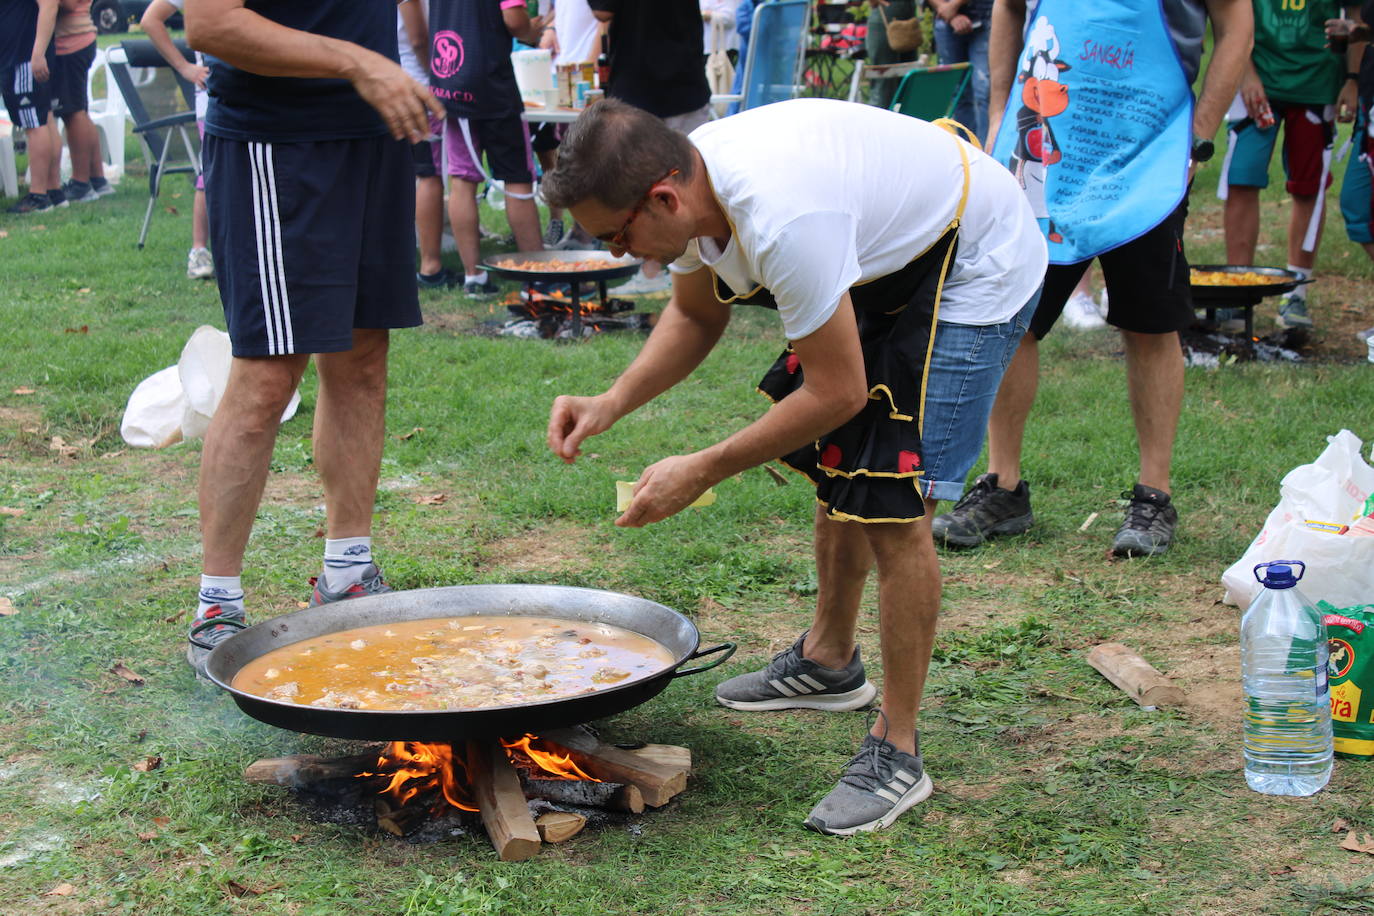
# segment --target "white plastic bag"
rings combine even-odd
[[[158,448],[173,444],[181,439],[181,418],[185,400],[176,366],[170,366],[141,381],[129,398],[121,425],[121,435],[128,444],[135,447]]]
[[[192,335],[183,349],[177,368],[186,400],[180,422],[183,438],[189,440],[203,436],[227,387],[232,357],[231,343],[227,333],[210,326],[200,326]],[[299,392],[294,392],[281,418],[283,423],[293,417],[300,402]]]
[[[1300,588],[1311,601],[1324,600],[1339,608],[1374,602],[1374,537],[1354,537],[1308,528],[1305,521],[1351,523],[1374,488],[1374,469],[1361,458],[1362,441],[1348,430],[1343,430],[1328,439],[1328,446],[1315,462],[1292,469],[1282,480],[1280,501],[1240,560],[1226,570],[1221,579],[1227,590],[1224,602],[1247,606],[1261,587],[1252,573],[1255,565],[1274,560],[1299,560],[1307,566]]]
[[[227,386],[232,356],[228,334],[210,326],[201,326],[194,332],[184,347],[178,364],[162,370],[143,380],[130,397],[121,426],[121,434],[128,444],[138,447],[162,448],[179,441],[203,436]],[[298,390],[292,396],[281,418],[282,424],[294,416],[300,402]]]

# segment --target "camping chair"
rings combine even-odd
[[[149,40],[127,40],[109,51],[109,68],[134,124],[134,132],[141,142],[149,173],[149,199],[138,241],[139,249],[144,246],[164,175],[180,173],[198,176],[201,170],[194,109],[194,87],[169,65]],[[178,135],[185,155],[173,159],[169,156]],[[183,42],[176,44],[189,61],[195,59]],[[134,68],[146,68],[145,73],[135,75]]]
[[[796,97],[799,90],[806,48],[809,40],[808,28],[810,13],[810,0],[768,0],[755,8],[745,64],[739,109],[743,110]]]
[[[970,65],[966,62],[914,70],[904,76],[894,95],[890,110],[928,121],[949,117],[956,107],[967,85],[971,74]]]

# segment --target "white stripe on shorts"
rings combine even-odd
[[[281,240],[281,225],[275,183],[272,147],[271,143],[249,142],[249,147],[259,271],[269,355],[282,355],[295,352]]]

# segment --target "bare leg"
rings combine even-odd
[[[193,239],[192,244],[193,248],[208,248],[209,240],[208,211],[205,192],[201,190],[196,190],[193,197],[193,229],[192,233]]]
[[[448,200],[450,223],[456,246],[466,274],[473,275],[481,272],[479,215],[476,197],[476,184],[456,177],[450,177],[450,191]]]
[[[1224,231],[1227,260],[1232,265],[1248,265],[1253,264],[1258,239],[1260,220],[1260,189],[1256,187],[1230,185],[1224,208]]]
[[[68,145],[70,149],[73,181],[88,183],[91,177],[91,161],[99,158],[99,134],[87,111],[81,110],[72,113],[65,118]]]
[[[1292,198],[1292,205],[1288,233],[1288,263],[1311,271],[1315,264],[1317,250],[1319,249],[1328,207],[1323,206],[1312,251],[1303,251],[1303,241],[1307,233],[1309,224],[1318,199],[1317,195],[1303,196],[1294,194]]]
[[[415,220],[420,259],[420,272],[427,275],[438,273],[442,269],[441,254],[443,219],[443,180],[437,176],[420,177],[416,181],[416,213]]]
[[[1021,480],[1020,465],[1025,427],[1037,393],[1039,364],[1038,341],[1033,334],[1027,333],[1023,337],[1000,383],[995,401],[989,416],[988,435],[989,460],[988,471],[997,475],[998,488],[1014,490]]]
[[[60,161],[60,140],[50,114],[47,121],[42,127],[26,129],[25,133],[29,156],[30,180],[30,193],[43,194],[58,187],[56,161]]]
[[[1135,423],[1140,455],[1140,483],[1169,493],[1171,457],[1184,393],[1184,362],[1178,333],[1148,334],[1122,331],[1126,357],[1128,390]]]
[[[814,544],[818,589],[814,620],[802,650],[803,656],[828,668],[843,668],[848,664],[854,651],[856,626],[865,583],[874,561],[872,550],[862,533],[863,523],[835,521],[827,517],[823,507],[817,505],[814,524]]]
[[[387,357],[390,333],[384,329],[354,329],[352,350],[317,355],[316,362],[320,383],[313,433],[314,457],[324,485],[327,516],[326,532],[329,539],[370,535],[384,436]]]
[[[205,574],[230,577],[241,573],[243,556],[264,487],[281,416],[308,363],[309,355],[233,359],[227,388],[206,433],[202,455],[199,485],[200,522]]]
[[[543,246],[537,207],[532,197],[523,199],[514,195],[531,195],[533,188],[531,183],[511,183],[506,184],[506,217],[515,238],[517,251],[543,251]]]

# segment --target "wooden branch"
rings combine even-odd
[[[539,836],[544,842],[553,843],[560,843],[574,836],[584,828],[587,822],[587,818],[577,813],[558,811],[553,811],[542,814],[535,822]]]
[[[244,772],[244,779],[250,783],[298,787],[330,779],[353,777],[365,772],[377,772],[380,750],[372,753],[333,758],[325,758],[314,755],[294,755],[285,757],[259,759],[248,766]]]
[[[390,801],[382,796],[374,799],[374,808],[378,827],[396,836],[404,837],[416,831],[428,818],[433,807],[431,803],[419,804],[411,803],[401,807],[394,807]]]
[[[657,744],[647,744],[638,748],[628,749],[630,753],[642,758],[667,766],[683,769],[690,774],[692,765],[692,753],[690,748],[680,746]]]
[[[539,798],[558,803],[640,813],[644,810],[644,797],[637,786],[613,782],[527,777],[521,781],[527,797]]]
[[[582,728],[553,730],[542,735],[545,741],[578,754],[578,763],[585,772],[600,779],[632,784],[641,791],[645,804],[655,807],[663,805],[685,789],[688,770],[684,767],[660,763],[635,753],[604,744]]]
[[[467,742],[466,762],[474,796],[489,837],[501,861],[523,861],[537,854],[541,843],[539,833],[530,815],[518,774],[497,740],[486,741],[471,740]]]
[[[1107,643],[1096,646],[1087,653],[1088,663],[1145,709],[1159,706],[1180,705],[1186,701],[1186,694],[1128,647],[1117,643]]]

